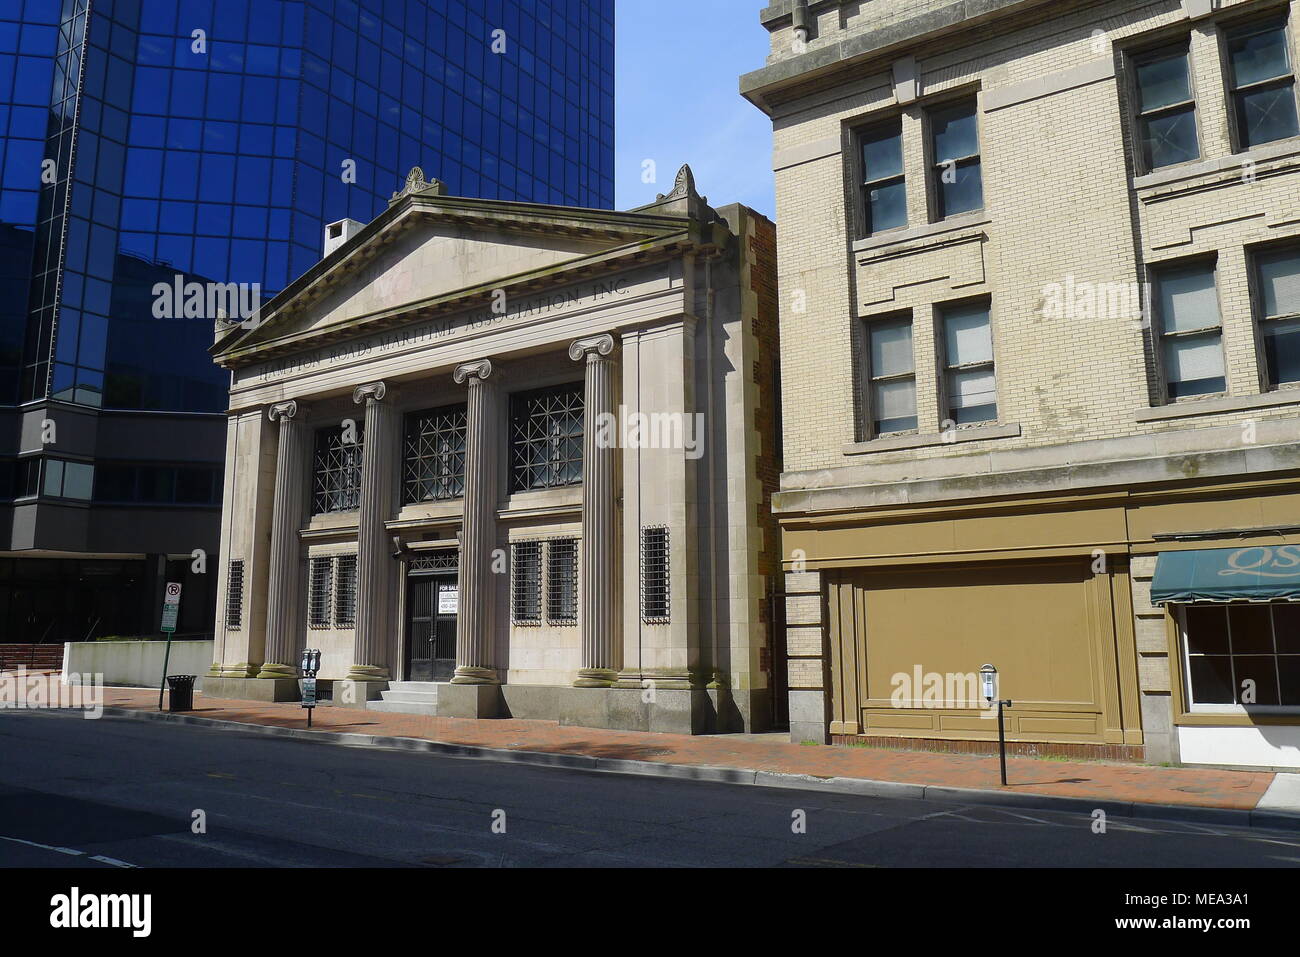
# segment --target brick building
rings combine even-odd
[[[1261,767],[1300,767],[1300,385],[1300,147],[1295,70],[1300,4],[1263,0],[984,0],[777,0],[760,13],[772,39],[767,65],[741,79],[742,92],[774,121],[785,469],[773,508],[783,528],[792,735],[796,738],[979,751],[997,735],[978,694],[953,696],[984,663],[996,666],[1016,748],[1142,760]]]

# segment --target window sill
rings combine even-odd
[[[1251,149],[1215,158],[1186,162],[1134,177],[1131,181],[1132,188],[1139,191],[1177,184],[1184,181],[1229,172],[1235,177],[1240,176],[1242,167],[1247,163],[1259,163],[1300,156],[1300,137],[1292,137]]]
[[[984,209],[969,213],[959,214],[951,218],[934,223],[884,232],[856,240],[852,248],[855,253],[865,252],[958,231],[987,225],[992,221]]]
[[[1175,722],[1176,726],[1191,727],[1246,727],[1264,725],[1291,725],[1300,724],[1300,709],[1270,706],[1232,711],[1210,712],[1196,710],[1179,715]]]
[[[1023,431],[1019,424],[996,425],[992,424],[960,428],[951,433],[911,434],[885,437],[850,444],[843,447],[842,452],[846,455],[857,455],[961,444],[969,442],[1019,437]]]
[[[1275,391],[1244,397],[1232,396],[1187,400],[1167,405],[1137,410],[1134,421],[1141,423],[1262,409],[1300,404],[1300,388],[1288,386]]]

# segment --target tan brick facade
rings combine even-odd
[[[948,0],[776,0],[761,13],[773,41],[767,67],[741,78],[742,92],[773,118],[777,205],[785,472],[774,506],[785,530],[787,570],[806,560],[808,570],[1091,554],[1098,549],[1122,559],[1102,572],[1120,622],[1112,637],[1120,659],[1112,705],[1097,704],[1106,745],[1136,745],[1147,731],[1148,758],[1167,756],[1173,745],[1152,743],[1153,732],[1171,738],[1190,709],[1180,682],[1176,615],[1148,600],[1157,555],[1173,536],[1263,535],[1269,519],[1291,508],[1300,461],[1300,383],[1268,381],[1253,257],[1300,237],[1300,136],[1243,149],[1235,132],[1226,32],[1260,17],[1284,22],[1292,72],[1300,58],[1300,3],[1275,0],[1058,2],[992,0],[977,7]],[[1168,397],[1161,317],[1151,306],[1151,284],[1164,268],[1192,262],[1212,265],[1220,312],[1224,389],[1184,399]],[[1146,52],[1169,45],[1186,47],[1199,157],[1149,171],[1138,139],[1136,65]],[[969,301],[988,303],[996,380],[996,419],[956,426],[945,386],[942,307]],[[866,358],[871,323],[898,316],[911,317],[917,428],[883,434],[874,432]],[[983,206],[946,218],[939,215],[933,136],[935,109],[961,99],[975,101]],[[864,226],[860,132],[883,122],[898,123],[906,193],[906,226],[872,233]],[[1100,495],[1132,496],[1146,487],[1179,500],[1160,516],[1126,498],[1112,531],[1104,520],[1056,534]],[[1008,509],[1040,515],[1023,533],[961,509]],[[792,687],[812,674],[806,633],[789,636]],[[922,518],[951,524],[931,545],[907,530]],[[869,654],[862,674],[864,710],[872,702]],[[1126,681],[1141,689],[1141,709],[1125,695]],[[1292,543],[1295,532],[1282,527],[1269,542]],[[1035,719],[1043,729],[1064,717]]]

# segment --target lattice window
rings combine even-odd
[[[576,539],[556,539],[547,543],[546,598],[546,619],[549,624],[570,625],[577,623],[578,611],[578,543]]]
[[[459,572],[460,549],[453,548],[436,550],[413,559],[409,562],[408,571],[412,573],[428,573]]]
[[[644,623],[668,623],[670,619],[669,542],[669,530],[665,527],[642,527],[640,547],[641,581],[641,616]]]
[[[330,627],[330,607],[332,591],[332,581],[333,561],[329,558],[312,558],[309,564],[308,611],[308,623],[310,628],[322,629]]]
[[[344,555],[335,558],[334,573],[335,584],[334,591],[334,625],[338,628],[351,628],[355,626],[356,616],[357,572],[357,555]]]
[[[359,506],[362,475],[363,426],[358,422],[351,430],[341,426],[318,431],[314,462],[313,513],[318,514],[356,510]],[[346,441],[354,437],[356,441]]]
[[[242,629],[242,612],[244,581],[244,561],[240,559],[230,560],[228,572],[226,602],[226,628],[234,630]]]
[[[411,414],[407,419],[404,453],[403,482],[403,504],[409,505],[424,502],[452,500],[464,496],[467,412],[464,405]]]
[[[542,543],[538,541],[513,543],[512,548],[512,622],[522,625],[539,625],[541,621],[541,597]]]
[[[582,482],[583,426],[584,407],[583,385],[579,383],[513,395],[511,401],[511,492],[575,485]]]

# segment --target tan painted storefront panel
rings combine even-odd
[[[1192,501],[1152,502],[1136,501],[1128,512],[1133,542],[1151,540],[1156,534],[1206,529],[1266,528],[1273,525],[1290,527],[1300,521],[1300,494],[1273,494],[1244,491],[1230,496]]]
[[[914,686],[917,666],[923,674],[949,675],[976,672],[987,661],[999,667],[1002,695],[1016,702],[1008,717],[1009,736],[1068,742],[1111,742],[1124,740],[1116,675],[1116,640],[1111,582],[1107,574],[1093,575],[1090,561],[1082,558],[1054,561],[970,564],[917,571],[846,571],[832,574],[829,591],[834,719],[846,732],[966,738],[996,736],[996,721],[981,717],[978,708],[941,706],[893,707],[896,674],[908,676]]]

